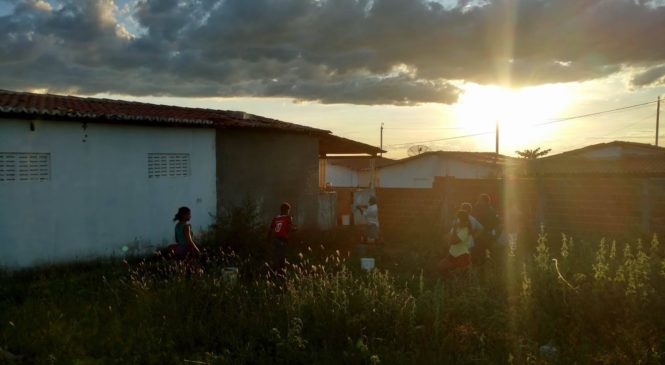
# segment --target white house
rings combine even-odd
[[[316,226],[319,218],[318,160],[330,153],[379,153],[378,148],[333,136],[327,131],[237,112],[167,106],[111,100],[25,93],[0,90],[0,244],[0,266],[17,267],[43,262],[52,262],[112,255],[128,250],[142,251],[174,242],[172,217],[180,206],[190,206],[193,215],[192,224],[195,231],[207,228],[224,208],[239,205],[246,196],[261,204],[266,220],[276,213],[280,202],[289,200],[294,206],[295,219],[303,226]]]
[[[363,188],[370,187],[370,183],[372,174],[372,157],[352,158],[339,156],[337,157],[328,157],[326,160],[326,182],[328,186],[335,187],[356,187]],[[381,157],[375,157],[373,163],[377,169],[394,161],[394,160]]]
[[[194,229],[203,229],[211,223],[210,213],[216,212],[215,141],[215,130],[194,125],[174,127],[137,126],[45,120],[29,121],[11,118],[2,120],[0,127],[0,198],[3,203],[0,209],[0,241],[3,247],[0,263],[11,266],[21,266],[37,261],[59,261],[71,258],[83,258],[120,253],[124,249],[141,249],[140,245],[164,244],[173,241],[172,226],[168,224],[169,214],[174,214],[179,206],[188,206],[192,209]]]
[[[448,176],[463,179],[478,179],[501,176],[503,167],[516,159],[510,157],[493,153],[449,151],[435,151],[424,153],[404,159],[394,161],[379,168],[380,187],[387,188],[431,188],[436,176]]]

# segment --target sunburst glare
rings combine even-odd
[[[510,89],[494,86],[486,86],[471,84],[464,87],[465,91],[454,108],[455,119],[459,126],[464,128],[465,132],[472,134],[484,132],[491,134],[494,130],[497,121],[500,126],[500,143],[506,148],[502,149],[511,152],[516,148],[536,146],[546,135],[556,131],[556,125],[545,124],[561,113],[574,99],[574,87],[567,84],[556,84],[518,89]],[[480,147],[487,149],[493,149],[494,137],[486,139]]]

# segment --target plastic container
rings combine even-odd
[[[230,285],[234,285],[237,283],[238,275],[238,268],[236,267],[226,267],[222,269],[222,277],[224,282]]]
[[[365,270],[366,271],[371,271],[375,266],[375,259],[373,258],[362,258],[360,259],[361,263],[361,269]]]

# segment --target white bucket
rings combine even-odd
[[[226,267],[222,269],[222,273],[223,281],[228,284],[233,285],[235,285],[237,281],[238,275],[238,268],[236,267]]]
[[[366,271],[371,271],[375,266],[375,259],[373,258],[361,258],[361,269],[365,270]]]
[[[350,215],[342,215],[342,225],[346,226],[350,225]]]

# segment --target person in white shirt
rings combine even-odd
[[[377,242],[379,238],[379,231],[378,208],[376,197],[372,196],[369,199],[369,205],[365,208],[359,206],[358,208],[362,213],[367,223],[367,230],[365,236],[366,241],[369,243]]]
[[[468,213],[469,220],[471,229],[471,234],[472,236],[469,244],[471,250],[475,245],[475,237],[479,237],[483,232],[484,228],[476,218],[471,215],[472,207],[471,203],[465,202],[460,205],[460,210]],[[450,234],[452,235],[454,230],[454,226],[458,223],[458,219],[455,218]]]
[[[461,269],[469,267],[471,263],[470,244],[473,238],[471,225],[468,213],[466,211],[460,210],[457,214],[457,218],[450,236],[449,243],[449,248],[447,257],[442,261],[442,269],[445,274],[449,274],[456,269]]]

